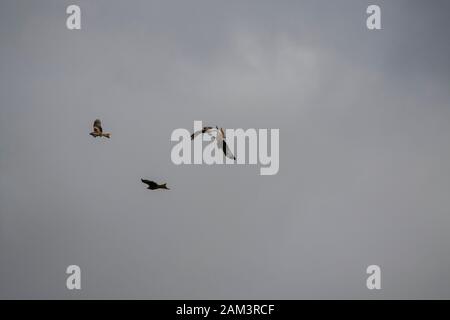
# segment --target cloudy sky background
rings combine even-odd
[[[185,299],[418,298],[450,298],[450,48],[449,35],[450,3],[446,1],[214,1],[7,1],[0,2],[0,298],[106,298]],[[280,172],[274,176],[260,176],[258,165],[175,166],[170,159],[172,131],[177,128],[192,129],[194,119],[228,128],[280,128]],[[67,291],[65,268],[72,263],[82,267],[82,291]],[[383,31],[370,31],[365,27],[367,5],[381,5]],[[82,11],[82,31],[66,30],[66,6],[78,3]],[[382,268],[382,291],[367,290],[365,269],[373,263]],[[110,140],[94,139],[88,135],[94,118],[101,117],[105,131],[113,132]],[[167,182],[171,192],[149,192],[140,181],[141,177]]]

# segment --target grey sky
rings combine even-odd
[[[210,298],[289,299],[312,298],[450,298],[450,155],[448,139],[450,132],[450,45],[448,40],[450,3],[446,1],[201,1],[6,1],[0,2],[0,298]],[[194,119],[226,128],[280,128],[280,172],[274,176],[259,176],[259,166],[175,166],[170,159],[172,131],[177,128],[192,128]],[[82,267],[82,291],[75,292],[65,289],[65,268],[72,263]],[[365,268],[372,263],[382,266],[382,291],[367,291]],[[70,4],[79,4],[82,11],[82,31],[67,31],[65,8]],[[365,25],[367,5],[381,5],[383,31],[368,31]],[[112,132],[111,140],[96,140],[88,135],[94,118],[101,117],[105,130]],[[150,192],[139,182],[142,177],[169,183],[171,192]]]

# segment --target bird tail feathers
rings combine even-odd
[[[170,190],[166,185],[166,183],[162,184],[161,183],[161,187],[165,189]]]
[[[107,138],[110,138],[111,134],[109,133],[104,133],[103,136]]]

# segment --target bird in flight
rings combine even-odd
[[[99,137],[103,137],[110,138],[111,133],[103,133],[102,127],[101,125],[101,121],[98,119],[97,118],[94,122],[93,127],[93,132],[90,133],[94,138]]]
[[[225,138],[225,133],[222,127],[220,130],[217,126],[215,127],[204,127],[203,129],[193,133],[191,136],[191,140],[194,140],[198,135],[206,133],[213,137],[211,138],[215,139],[217,144],[219,148],[220,149],[224,152],[225,156],[231,159],[236,160],[236,157],[234,156],[226,143]]]
[[[162,184],[159,184],[153,181],[142,179],[141,178],[142,183],[149,185],[147,189],[153,190],[158,189],[163,189],[170,190],[166,185],[166,183]]]

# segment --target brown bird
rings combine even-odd
[[[90,133],[94,138],[99,137],[103,137],[110,138],[111,133],[103,133],[102,127],[101,125],[101,121],[98,119],[97,118],[94,122],[93,127],[93,132]]]
[[[170,190],[166,185],[166,183],[162,184],[157,184],[156,182],[148,180],[142,179],[141,180],[143,183],[148,185],[148,188],[146,188],[152,190],[159,189],[163,189]]]

